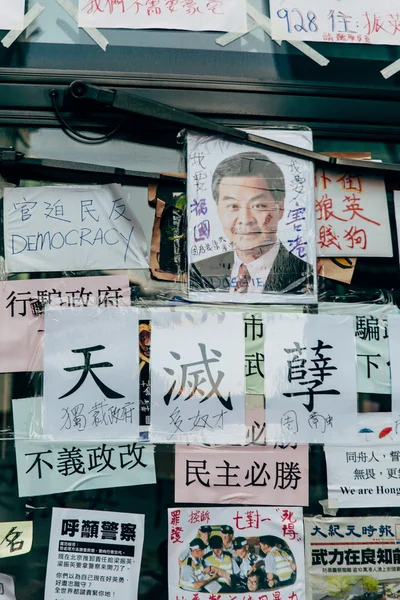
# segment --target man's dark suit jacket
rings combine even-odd
[[[312,266],[290,253],[281,243],[279,251],[268,276],[262,293],[272,292],[279,293],[302,294],[313,292],[314,284]],[[230,287],[231,272],[234,265],[234,251],[229,252],[197,262],[190,265],[190,284],[192,290],[203,291],[229,291]]]

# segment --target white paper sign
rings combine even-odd
[[[60,442],[54,443],[37,436],[30,440],[32,420],[41,414],[42,399],[38,397],[13,400],[13,410],[19,497],[23,497],[93,489],[152,484],[156,482],[154,459],[154,447],[150,444],[144,444],[120,440],[115,443],[100,443],[96,446],[93,442],[81,441],[77,443]]]
[[[121,0],[116,3],[111,3],[107,0],[79,0],[79,11],[78,22],[81,27],[140,29],[171,29],[217,31],[245,31],[247,22],[245,0],[153,0],[129,1]]]
[[[368,507],[392,507],[398,505],[400,494],[400,448],[398,444],[393,443],[376,446],[325,446],[325,452],[327,468],[328,495],[329,505],[333,508]]]
[[[357,432],[357,397],[355,345],[352,318],[343,316],[270,314],[264,316],[264,333],[265,349],[264,353],[267,437],[268,441],[280,442],[317,443],[330,441],[336,443],[354,438]]]
[[[200,312],[171,313],[167,314],[154,312],[151,316],[151,354],[150,358],[151,382],[151,415],[150,440],[156,442],[180,442],[245,444],[245,366],[244,323],[242,314],[220,314]]]
[[[272,25],[272,38],[279,40],[295,40],[352,43],[396,45],[400,45],[399,9],[397,0],[383,0],[378,4],[373,0],[365,0],[359,3],[352,0],[270,0],[270,10]]]
[[[119,438],[131,440],[139,440],[139,410],[138,311],[133,308],[120,309],[110,308],[101,309],[88,307],[83,309],[49,309],[45,315],[43,426],[43,433],[54,439],[106,440]]]
[[[188,198],[188,236],[189,296],[193,301],[251,303],[308,303],[316,300],[316,266],[314,202],[314,175],[312,163],[280,154],[252,148],[216,137],[208,137],[190,134],[187,140]],[[308,132],[296,131],[256,131],[256,135],[312,149],[312,139]]]
[[[0,573],[0,596],[2,600],[16,600],[15,593],[15,586],[13,577],[5,574]]]
[[[117,184],[102,186],[53,186],[22,188],[5,188],[4,193],[4,226],[6,273],[25,272],[148,268],[146,245],[142,228],[134,214],[136,199],[124,188]]]
[[[353,320],[357,355],[357,388],[359,393],[376,394],[391,394],[391,385],[389,361],[389,342],[387,318],[391,314],[399,314],[398,308],[394,305],[338,303],[321,303],[317,306],[319,314],[345,315],[352,316]]]
[[[11,2],[8,0],[0,0],[0,30],[13,30],[11,29],[19,30],[23,30],[23,23],[25,7],[25,0],[18,0]]]
[[[122,600],[138,600],[138,585],[144,538],[144,515],[115,512],[73,509],[53,508],[45,587],[45,600],[65,600],[72,580],[74,590],[79,590],[79,595],[87,595],[87,591],[91,590],[91,596],[101,596]]]
[[[321,257],[349,257],[378,256],[389,257],[393,256],[392,244],[385,184],[383,179],[363,174],[348,173],[319,169],[316,173],[316,213],[317,235],[317,255]]]

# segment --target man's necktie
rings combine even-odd
[[[239,268],[236,286],[235,287],[235,292],[243,293],[247,293],[249,285],[251,278],[250,279],[250,274],[245,264],[242,263]]]

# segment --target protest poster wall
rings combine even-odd
[[[107,440],[116,439],[139,440],[139,409],[138,396],[139,390],[138,309],[129,307],[124,309],[90,307],[83,309],[56,308],[47,310],[45,316],[44,369],[43,434],[53,439]]]
[[[245,420],[244,323],[242,314],[203,312],[168,312],[151,311],[151,346],[150,367],[151,389],[151,412],[150,441],[167,443],[180,442],[205,443],[245,443]]]
[[[92,442],[83,440],[78,443],[53,442],[37,434],[32,437],[35,427],[34,420],[40,419],[42,411],[42,399],[37,397],[13,400],[14,429],[16,433],[15,446],[19,497],[35,496],[90,489],[100,489],[150,484],[156,484],[154,457],[154,447],[150,444],[144,444],[121,440],[111,443],[101,443],[97,445]]]
[[[129,280],[126,275],[109,275],[111,276],[37,279],[0,281],[0,329],[2,333],[0,340],[0,373],[43,371],[44,319],[44,312],[46,307],[57,307],[76,308],[92,306],[107,307],[113,307],[130,306],[130,295]]]
[[[135,199],[128,190],[117,183],[103,186],[52,186],[5,188],[4,193],[4,237],[6,268],[6,273],[117,269],[147,269],[148,265],[146,244],[142,228],[135,215]]]
[[[79,595],[100,595],[121,600],[138,600],[138,585],[144,538],[144,515],[118,512],[57,508],[53,507],[45,587],[44,600],[65,600],[71,580],[74,589],[79,590]],[[107,575],[103,579],[100,575]]]
[[[321,257],[334,257],[393,256],[391,234],[385,184],[384,179],[374,176],[357,173],[333,171],[319,168],[316,172],[316,201],[317,245],[317,255]]]
[[[386,440],[384,444],[363,446],[349,444],[345,446],[339,445],[325,445],[325,454],[327,470],[328,500],[329,507],[336,509],[340,508],[371,507],[390,507],[397,504],[400,493],[400,450],[398,444]]]
[[[246,31],[246,4],[244,0],[215,0],[211,2],[207,0],[196,0],[196,4],[172,0],[158,0],[150,5],[142,2],[136,2],[126,5],[122,3],[111,5],[105,0],[79,0],[78,22],[80,27],[135,29],[162,29],[208,31]]]
[[[13,557],[27,553],[31,550],[33,534],[33,521],[19,521],[17,522],[0,522],[0,558]],[[0,596],[2,595],[1,590],[1,582],[0,585]]]
[[[292,314],[264,314],[264,348],[265,364],[269,365],[265,375],[267,442],[280,442],[315,443],[326,442],[339,443],[354,438],[357,433],[357,395],[354,331],[351,317],[342,316]]]
[[[400,45],[400,36],[396,18],[398,7],[396,0],[383,0],[378,6],[374,0],[364,0],[362,4],[355,3],[351,0],[270,0],[270,6],[272,37],[276,40],[296,40],[361,44],[375,44]]]
[[[220,138],[190,134],[187,138],[187,182],[189,297],[193,301],[256,303],[308,303],[316,301],[316,268],[313,166],[311,162],[261,150],[254,151],[248,147]],[[312,149],[311,131],[257,131],[257,135]]]
[[[206,504],[241,504],[250,505],[254,504],[284,506],[308,506],[308,445],[303,445],[296,448],[267,446],[259,447],[249,446],[244,447],[221,446],[199,446],[178,444],[175,449],[175,503],[192,503],[194,498],[199,502]]]
[[[305,600],[303,529],[302,508],[263,507],[247,506],[243,507],[171,508],[168,512],[169,531],[168,559],[169,600],[210,600],[216,597],[220,600],[242,599],[263,600],[271,595],[282,600]]]
[[[382,600],[399,597],[400,589],[399,573],[400,569],[400,517],[377,516],[326,518],[318,517],[304,518],[307,595],[308,600],[326,600],[330,598],[346,598],[354,600]]]

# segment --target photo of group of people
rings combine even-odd
[[[289,546],[282,538],[272,535],[266,535],[246,537],[236,534],[231,525],[201,525],[196,534],[179,556],[178,560],[180,569],[179,587],[184,590],[198,592],[228,593],[233,592],[252,592],[276,589],[293,584],[296,580],[296,563],[295,558]]]

